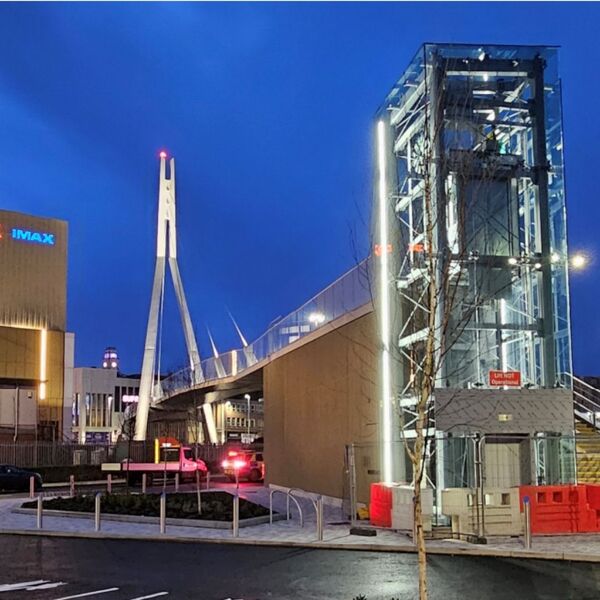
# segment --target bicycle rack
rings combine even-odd
[[[286,518],[289,522],[291,516],[290,507],[290,499],[294,502],[298,510],[300,518],[300,527],[304,526],[303,514],[300,503],[294,494],[294,492],[303,491],[292,488],[286,491],[275,489],[270,491],[269,503],[270,505],[270,522],[272,525],[273,505],[272,497],[277,492],[279,492],[286,495]],[[316,514],[317,536],[317,541],[323,541],[323,531],[324,527],[323,514],[323,497],[320,495],[315,499],[310,496],[301,496],[311,501]]]
[[[289,521],[291,516],[290,509],[289,499],[291,498],[294,502],[298,510],[300,519],[300,527],[304,527],[304,522],[302,509],[298,501],[291,493],[293,490],[291,489],[286,492],[283,490],[275,489],[271,489],[269,497],[270,523],[271,525],[273,522],[273,495],[278,492],[286,495],[286,520]]]

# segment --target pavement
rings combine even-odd
[[[0,535],[0,599],[5,600],[69,600],[79,598],[91,600],[148,600],[156,597],[171,600],[354,600],[362,594],[368,600],[414,600],[417,596],[416,555],[390,552],[351,552],[311,548],[257,547],[250,551],[246,548],[227,544],[165,542],[158,544],[145,541],[98,539],[70,539],[40,536]],[[600,578],[600,565],[532,560],[518,561],[503,558],[430,556],[428,562],[429,600],[505,600],[509,598],[549,600],[597,600]]]
[[[350,535],[350,527],[338,507],[324,504],[324,541],[317,541],[316,514],[310,498],[299,498],[305,524],[301,528],[296,507],[292,504],[292,519],[241,528],[237,538],[233,538],[231,530],[201,528],[167,524],[166,534],[160,534],[158,523],[142,523],[120,522],[103,518],[101,532],[95,532],[93,514],[87,518],[44,515],[43,530],[36,530],[36,514],[17,514],[12,511],[20,507],[26,495],[0,497],[0,533],[40,534],[58,536],[175,541],[199,541],[249,545],[284,546],[411,553],[416,551],[411,539],[402,533],[379,529],[375,538]],[[520,538],[491,538],[485,546],[454,540],[430,540],[427,544],[428,553],[473,556],[492,556],[508,558],[532,558],[575,561],[600,562],[600,534],[582,534],[574,536],[534,536],[531,550],[526,550]],[[240,488],[240,496],[264,506],[269,507],[269,489],[244,483]],[[273,496],[274,510],[281,513],[286,512],[285,497],[278,493]],[[232,490],[234,484],[220,483],[211,488]]]

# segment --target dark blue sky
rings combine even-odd
[[[0,4],[0,207],[69,220],[70,227],[68,324],[76,334],[76,365],[98,364],[105,345],[117,345],[125,371],[140,369],[154,260],[158,150],[164,147],[176,156],[180,266],[203,357],[210,353],[205,327],[208,323],[221,350],[239,345],[225,308],[232,310],[248,338],[256,338],[276,316],[288,313],[354,264],[355,250],[366,255],[370,196],[372,115],[423,41],[561,45],[560,66],[563,80],[570,246],[598,255],[600,132],[597,99],[600,95],[598,30],[600,5],[544,3],[257,4],[67,4],[4,4]],[[581,373],[600,373],[595,346],[600,338],[598,264],[572,279],[575,367]],[[173,294],[168,290],[162,366],[172,368],[184,364],[184,347]]]

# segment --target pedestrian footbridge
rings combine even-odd
[[[153,384],[151,409],[180,409],[203,405],[209,436],[211,431],[209,409],[211,403],[220,402],[237,395],[261,391],[263,384],[263,368],[276,358],[322,336],[329,334],[351,321],[373,310],[368,260],[364,260],[290,314],[276,321],[257,339],[251,343],[245,343],[244,337],[240,335],[243,347],[219,354],[213,344],[213,356],[172,374]]]

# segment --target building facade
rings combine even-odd
[[[221,443],[230,442],[236,442],[251,443],[255,439],[263,436],[264,424],[264,405],[262,397],[258,398],[250,395],[246,397],[239,397],[230,399],[220,404],[216,409],[216,424]]]
[[[118,371],[118,356],[115,348],[111,347],[105,351],[101,367],[78,367],[73,370],[73,405],[71,425],[73,436],[79,443],[113,443],[120,439],[128,439],[134,434],[130,429],[132,421],[127,418],[126,412],[129,407],[137,404],[139,397],[140,375],[124,375]]]
[[[74,348],[74,336],[66,332],[67,262],[68,231],[66,221],[37,217],[0,209],[0,348],[0,437],[6,440],[61,440],[68,436],[72,393],[71,388]]]

